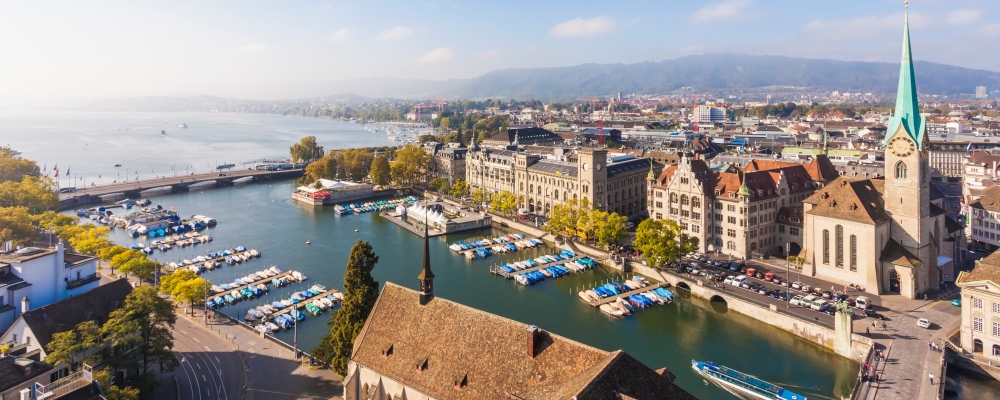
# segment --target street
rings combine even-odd
[[[174,352],[181,364],[174,372],[178,390],[177,397],[193,399],[242,399],[246,373],[243,362],[236,351],[218,335],[180,316],[174,329]]]

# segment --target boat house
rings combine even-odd
[[[312,184],[298,187],[291,197],[295,200],[307,204],[318,206],[321,205],[332,205],[340,203],[347,203],[370,198],[376,195],[372,185],[368,184],[320,179]]]

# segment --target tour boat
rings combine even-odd
[[[805,400],[806,397],[789,391],[778,386],[721,365],[706,361],[704,362],[692,360],[692,368],[702,375],[738,397],[748,396],[755,399],[768,400]]]

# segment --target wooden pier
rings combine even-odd
[[[299,309],[300,312],[305,312],[305,304],[311,303],[315,299],[327,296],[339,292],[337,289],[332,289],[317,295],[309,298],[301,302],[269,314],[268,315],[270,320],[277,316],[288,313],[293,309]],[[339,303],[339,301],[335,301],[335,303]]]
[[[627,300],[627,297],[632,295],[644,293],[655,289],[664,285],[661,283],[656,283],[641,288],[617,295],[603,298],[597,301],[588,301],[589,304],[595,307],[599,307],[599,306],[617,301],[618,298],[622,298]],[[578,298],[583,299],[578,296]]]
[[[248,249],[247,251],[236,253],[232,255],[228,256],[218,257],[203,261],[198,262],[192,260],[192,264],[187,264],[183,266],[179,266],[175,269],[169,267],[169,263],[163,265],[170,271],[174,271],[178,269],[185,269],[191,265],[197,265],[206,263],[210,262],[217,266],[209,269],[210,271],[214,270],[223,265],[221,263],[225,262],[225,257],[236,257],[237,254],[242,254],[247,253],[250,257],[245,261],[240,261],[239,263],[247,262],[253,259],[258,258],[262,255],[258,251],[256,256],[250,254],[250,251],[255,249]],[[174,262],[175,265],[180,263]]]
[[[274,279],[279,279],[288,276],[292,275],[292,271],[288,271],[271,277],[252,282],[248,284],[232,288],[227,291],[225,290],[219,293],[215,293],[214,296],[223,296],[229,294],[233,291],[238,291],[249,286],[255,286],[259,284],[269,284]]]
[[[568,259],[560,260],[543,264],[540,264],[536,266],[522,270],[517,270],[511,273],[506,272],[499,265],[491,267],[491,272],[509,279],[512,279],[514,276],[536,271],[555,265],[559,265],[578,260],[585,256],[575,256]],[[577,272],[571,269],[570,269],[571,272]]]
[[[195,242],[191,243],[178,245],[183,248],[188,245],[207,243],[213,240],[210,236],[194,232],[193,234],[187,233],[182,235],[174,234],[176,235],[166,236],[162,241],[157,241],[156,245],[151,245],[146,247],[154,246],[153,247],[160,245],[168,245],[175,246],[176,243],[192,240]],[[145,234],[140,236],[146,236]]]

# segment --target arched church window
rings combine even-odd
[[[830,248],[829,237],[829,230],[823,230],[822,242],[823,250],[823,264],[829,264],[830,260],[830,251],[829,246]]]
[[[840,224],[835,227],[836,251],[836,266],[842,268],[844,264],[844,251],[843,228]]]
[[[906,164],[902,161],[899,161],[896,165],[895,169],[896,179],[906,179],[907,177],[907,168]]]

